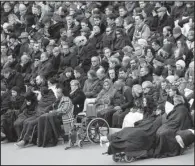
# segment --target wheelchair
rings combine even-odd
[[[95,109],[95,105],[93,104],[88,104],[88,107],[86,113],[84,112],[79,113],[74,120],[73,128],[72,129],[69,136],[69,146],[65,148],[65,150],[70,148],[76,145],[81,148],[82,148],[84,143],[87,142],[98,144],[100,143],[100,137],[103,136],[107,136],[109,133],[109,125],[106,120],[97,117],[97,113]]]

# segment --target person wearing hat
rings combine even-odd
[[[14,128],[16,132],[17,136],[18,140],[19,139],[23,128],[23,124],[25,120],[31,117],[35,114],[36,107],[38,103],[36,95],[31,91],[29,91],[24,94],[24,96],[25,100],[23,104],[22,104],[20,109],[20,113],[14,123]]]
[[[16,86],[14,86],[11,90],[11,96],[10,100],[9,107],[5,113],[1,116],[1,141],[5,139],[6,139],[10,142],[13,142],[17,140],[17,136],[15,134],[13,126],[14,122],[18,116],[20,112],[20,108],[24,101],[24,97],[20,95],[20,88]]]
[[[181,60],[176,61],[176,69],[175,73],[179,74],[179,77],[184,77],[185,75],[186,70],[186,66],[185,61],[184,61],[180,59]]]
[[[161,8],[157,9],[158,19],[157,25],[157,29],[158,33],[162,34],[161,33],[163,32],[163,28],[166,26],[170,26],[172,28],[174,27],[174,23],[171,17],[169,16],[168,16],[167,12],[167,8],[165,7],[159,7]]]
[[[84,85],[85,82],[87,78],[86,74],[85,74],[83,69],[79,66],[76,66],[74,69],[74,75],[75,79],[79,81],[80,85],[80,88],[83,89]]]
[[[78,113],[82,112],[82,111],[84,107],[84,102],[86,98],[84,93],[80,86],[80,84],[78,80],[72,80],[70,83],[70,87],[71,89],[70,94],[69,96],[74,106],[73,116],[75,117],[79,114]]]
[[[182,33],[181,28],[178,26],[174,28],[173,31],[173,36],[175,40],[175,43],[177,43],[177,41],[182,41],[180,42],[185,43],[186,39],[186,38]]]
[[[28,54],[30,49],[29,48],[29,41],[28,37],[29,39],[29,34],[26,32],[22,32],[20,36],[18,37],[21,41],[20,51],[19,52],[19,57],[21,57],[22,56],[24,52]]]

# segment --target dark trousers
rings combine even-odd
[[[123,112],[119,112],[117,111],[113,114],[112,121],[112,127],[115,128],[122,128],[123,121],[125,116],[129,113],[129,109],[127,109]]]
[[[102,118],[106,120],[111,128],[112,126],[112,121],[113,115],[116,111],[116,110],[112,108],[110,109],[106,109],[101,111],[97,113],[97,116]]]
[[[51,146],[55,146],[57,144],[59,135],[60,134],[61,120],[61,116],[58,116],[55,111],[51,113],[47,113],[40,116],[38,120],[38,134],[37,132],[38,140],[38,145],[39,147],[42,146],[44,147],[48,145]]]
[[[39,116],[36,116],[36,115],[32,117],[27,119],[23,122],[23,129],[21,135],[20,140],[24,140],[24,141],[29,143],[30,142],[31,142],[33,134],[34,129],[35,127],[38,123]]]
[[[20,114],[19,116],[14,123],[14,128],[17,136],[19,139],[23,128],[23,123],[28,117],[23,114]]]

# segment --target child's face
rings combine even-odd
[[[71,72],[66,72],[65,76],[66,74],[66,77],[71,77]]]

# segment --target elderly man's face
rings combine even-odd
[[[96,57],[92,57],[91,62],[92,66],[94,66],[94,67],[99,65],[99,59]]]
[[[22,7],[23,8],[19,8],[20,15],[22,16],[26,14],[27,9]]]

